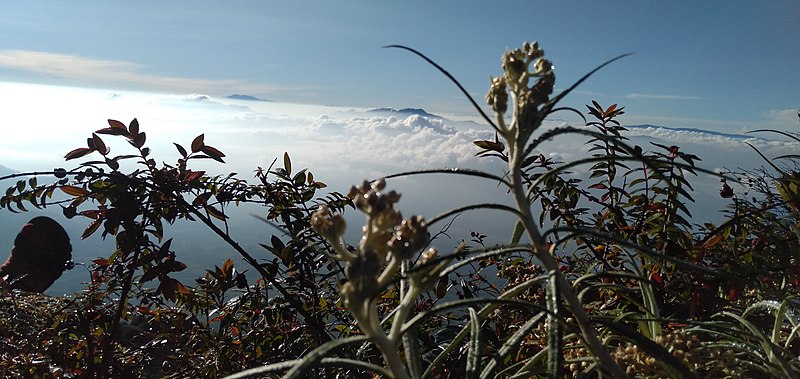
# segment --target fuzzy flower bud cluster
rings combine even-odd
[[[522,113],[527,109],[537,110],[538,106],[547,102],[553,91],[555,81],[554,66],[549,60],[543,58],[545,52],[539,47],[537,42],[525,42],[522,47],[504,53],[502,59],[503,76],[491,79],[491,86],[485,98],[487,103],[497,115],[502,116],[508,109],[508,89],[513,94],[518,112]],[[532,85],[528,85],[531,78],[536,78],[536,82]]]
[[[346,302],[352,306],[356,304],[371,304],[380,289],[390,284],[398,274],[401,262],[410,260],[428,245],[430,239],[424,218],[418,215],[405,220],[395,206],[400,199],[401,195],[394,191],[385,191],[386,184],[383,179],[371,183],[365,181],[359,186],[353,186],[348,194],[356,208],[366,215],[366,223],[362,230],[363,236],[357,248],[348,250],[342,239],[346,226],[344,219],[340,214],[332,214],[329,208],[322,206],[313,213],[311,220],[311,227],[330,243],[336,252],[331,258],[345,262],[345,274],[347,281],[341,288],[341,293]],[[372,313],[362,309],[358,312],[360,317],[366,317]]]

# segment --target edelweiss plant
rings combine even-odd
[[[354,365],[397,378],[428,377],[470,333],[469,351],[464,372],[467,376],[490,376],[500,362],[497,357],[481,370],[481,323],[503,304],[513,303],[538,310],[538,316],[511,338],[502,352],[503,356],[510,353],[524,335],[545,315],[547,319],[549,368],[556,376],[564,365],[561,346],[567,314],[574,322],[575,330],[601,370],[622,378],[626,374],[614,361],[598,336],[571,284],[560,271],[560,264],[554,256],[555,245],[549,242],[537,225],[531,209],[532,195],[527,186],[532,184],[525,171],[539,156],[531,156],[533,151],[547,136],[534,140],[533,136],[547,116],[558,110],[555,104],[578,84],[552,99],[555,76],[552,63],[544,58],[544,51],[534,42],[505,53],[502,59],[503,75],[492,80],[485,100],[494,112],[494,121],[484,114],[471,97],[464,92],[499,136],[495,141],[477,141],[477,145],[485,149],[486,154],[499,156],[508,163],[508,172],[505,178],[481,172],[465,170],[435,170],[401,174],[395,176],[423,173],[453,173],[489,178],[507,186],[516,204],[516,209],[496,204],[482,204],[463,207],[431,219],[437,221],[469,209],[492,208],[511,212],[519,218],[518,229],[527,233],[529,244],[518,244],[519,237],[510,246],[471,252],[460,250],[439,259],[436,249],[427,250],[415,263],[416,254],[429,243],[426,223],[420,216],[404,220],[394,206],[401,196],[393,191],[385,192],[385,181],[367,182],[351,190],[349,195],[358,209],[367,214],[363,237],[357,248],[349,249],[342,239],[345,229],[344,218],[322,207],[312,217],[312,227],[331,243],[335,252],[332,258],[345,263],[345,280],[340,292],[364,336],[346,338],[321,346],[302,360],[294,363],[286,377],[298,377],[303,370],[322,364]],[[449,263],[456,258],[471,261],[520,251],[532,254],[546,270],[546,274],[526,281],[495,299],[466,299],[446,303],[406,320],[419,295],[465,263]],[[469,322],[425,368],[417,354],[413,330],[419,319],[445,309],[469,306]],[[371,363],[351,361],[343,358],[322,358],[335,347],[370,340],[381,352],[388,371]],[[380,291],[394,283],[400,278],[400,299],[387,332],[376,306]],[[536,285],[547,287],[547,308],[514,297]],[[284,369],[284,363],[243,372],[241,376]],[[411,51],[431,63],[460,86],[447,72],[423,55],[407,47],[391,46]],[[519,374],[527,372],[527,365],[520,368]],[[486,305],[478,311],[475,306],[482,303]],[[567,304],[562,311],[561,299]],[[574,132],[569,128],[561,133]]]
[[[387,365],[395,378],[409,378],[407,369],[402,361],[399,349],[403,335],[402,327],[420,294],[430,289],[435,285],[442,270],[446,267],[447,261],[441,261],[434,265],[427,265],[439,255],[434,247],[422,253],[417,265],[423,268],[408,275],[408,267],[416,256],[429,242],[427,225],[423,217],[417,215],[404,220],[395,206],[401,196],[394,191],[385,192],[385,179],[373,183],[365,182],[359,187],[352,187],[348,195],[353,200],[355,207],[367,215],[362,238],[356,249],[348,249],[342,238],[346,227],[344,219],[340,214],[331,214],[327,207],[320,207],[314,214],[311,221],[312,227],[333,246],[335,253],[331,258],[345,263],[345,274],[347,282],[342,285],[340,292],[362,332],[379,348]],[[392,326],[388,332],[384,331],[377,307],[377,298],[380,292],[395,282],[401,271],[406,275]]]

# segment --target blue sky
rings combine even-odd
[[[419,107],[441,113],[470,113],[469,107],[451,84],[419,59],[404,51],[380,49],[385,44],[403,44],[421,50],[453,73],[476,98],[483,98],[490,76],[499,73],[499,58],[504,49],[517,47],[525,40],[538,40],[556,66],[557,84],[561,89],[601,62],[624,52],[636,53],[597,74],[566,102],[576,108],[594,99],[606,104],[616,102],[627,106],[629,122],[735,131],[767,127],[794,130],[800,99],[800,48],[800,9],[795,0],[761,2],[743,1],[707,2],[685,1],[658,2],[624,1],[583,2],[533,1],[446,1],[370,2],[364,1],[110,2],[74,1],[6,2],[0,20],[0,81],[24,82],[178,94],[201,93],[217,96],[244,93],[277,101],[359,107]]]

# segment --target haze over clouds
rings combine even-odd
[[[191,3],[166,2],[144,6],[136,3],[46,2],[8,2],[0,19],[0,120],[0,165],[22,172],[74,166],[62,158],[67,151],[85,144],[92,131],[105,127],[109,117],[126,123],[137,117],[156,158],[172,164],[178,156],[173,141],[187,146],[198,133],[227,155],[225,166],[209,160],[193,166],[214,173],[238,172],[243,179],[288,151],[296,167],[307,167],[332,190],[346,192],[351,184],[407,170],[449,167],[477,168],[502,175],[504,165],[496,159],[478,159],[473,141],[495,137],[454,85],[432,67],[406,51],[379,47],[399,43],[419,50],[448,70],[480,104],[489,84],[488,76],[499,74],[502,51],[536,39],[556,66],[558,92],[604,61],[627,51],[636,53],[605,68],[586,81],[561,104],[584,111],[590,101],[625,106],[624,125],[661,125],[632,128],[626,135],[647,150],[656,148],[648,142],[675,145],[704,159],[697,165],[716,170],[759,167],[765,163],[743,142],[749,142],[769,157],[798,152],[798,146],[775,134],[741,134],[763,128],[797,132],[800,49],[795,48],[800,29],[795,1],[777,0],[755,6],[748,2],[707,3],[684,0],[661,4],[608,1],[580,5],[551,1],[501,2],[428,2],[423,7],[404,2],[269,2],[250,1],[223,3],[201,0]],[[505,191],[495,183],[442,175],[393,179],[389,185],[403,192],[403,213],[432,216],[451,207],[483,200],[504,201]],[[452,230],[456,240],[475,228],[501,242],[508,236],[507,220],[481,215],[459,217]],[[696,180],[696,215],[713,218],[726,203],[717,196],[718,179],[701,174]],[[583,138],[560,137],[546,143],[539,153],[565,161],[588,155]],[[173,245],[218,264],[223,246],[192,236]],[[0,247],[9,246],[18,227],[29,215],[9,215],[0,219]],[[264,232],[245,215],[242,228],[249,244],[264,240]],[[583,124],[568,112],[546,123],[545,128]],[[74,241],[84,259],[108,253],[84,241]],[[103,137],[114,153],[126,154],[130,147],[120,139]],[[86,223],[76,219],[64,221],[72,234],[79,234]],[[226,99],[231,94],[252,95],[272,102]],[[410,106],[442,117],[415,111],[393,111]]]

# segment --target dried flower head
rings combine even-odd
[[[412,218],[403,220],[389,241],[388,244],[392,252],[392,259],[397,259],[404,260],[408,259],[417,251],[422,248],[428,243],[429,239],[426,222],[422,216],[413,216]]]
[[[393,210],[394,205],[400,200],[400,194],[394,191],[383,193],[382,191],[385,187],[385,181],[382,179],[371,184],[365,180],[360,187],[352,186],[347,196],[352,199],[358,209],[371,216],[373,216],[387,210]]]
[[[332,214],[327,206],[320,206],[312,215],[310,223],[314,230],[323,237],[332,242],[336,241],[344,234],[346,227],[346,223],[342,215],[338,214]]]

